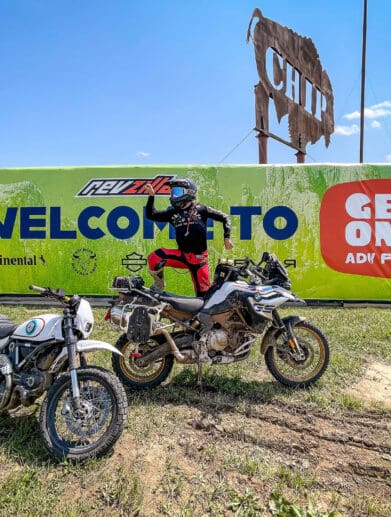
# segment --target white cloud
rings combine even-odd
[[[383,101],[382,103],[376,104],[372,107],[376,109],[377,108],[385,107],[387,108],[391,108],[391,101]]]
[[[372,121],[370,125],[371,125],[372,128],[379,128],[381,127],[381,123],[379,121],[375,120],[373,121]]]
[[[391,162],[391,154],[387,154],[389,155],[386,155],[386,161],[387,161]]]
[[[350,126],[336,126],[335,129],[335,133],[341,135],[346,136],[350,136],[359,133],[360,130],[358,125],[354,124]]]
[[[142,151],[140,151],[135,154],[139,157],[144,157],[142,158],[150,156],[151,153]]]
[[[375,119],[381,117],[386,117],[391,115],[391,101],[383,101],[383,102],[373,105],[364,109],[364,118]],[[344,119],[345,118],[349,120],[360,119],[360,111],[354,111],[354,112],[344,115]]]
[[[358,111],[357,111],[344,115],[344,118],[349,119],[349,120],[356,119],[360,118],[360,112]]]

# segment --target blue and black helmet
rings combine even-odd
[[[193,180],[187,178],[179,179],[181,178],[176,178],[169,181],[168,184],[171,188],[170,201],[173,207],[180,208],[187,204],[187,203],[196,199],[197,195],[197,187]]]

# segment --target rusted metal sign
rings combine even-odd
[[[326,148],[330,142],[330,136],[334,130],[334,101],[331,83],[327,73],[322,67],[316,47],[310,38],[301,36],[290,29],[264,17],[259,9],[255,9],[249,24],[247,35],[247,41],[253,36],[257,68],[260,81],[255,87],[256,107],[256,128],[259,132],[260,140],[260,163],[267,163],[267,151],[266,147],[267,137],[272,137],[297,150],[297,161],[303,163],[307,142],[315,143],[324,135]],[[278,123],[284,115],[288,115],[289,142],[269,132],[269,98],[273,99]],[[254,18],[258,18],[252,36],[251,31]]]

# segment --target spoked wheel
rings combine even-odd
[[[293,353],[288,343],[284,340],[282,335],[276,336],[276,345],[268,348],[265,355],[266,364],[271,374],[281,383],[288,386],[304,388],[313,383],[321,377],[328,366],[329,360],[329,345],[327,339],[318,327],[307,321],[300,321],[294,326],[293,330],[299,344],[304,354],[303,359],[297,359]]]
[[[40,419],[40,426],[47,448],[59,459],[83,460],[92,457],[99,457],[111,449],[122,433],[126,421],[127,407],[127,399],[125,391],[118,379],[108,371],[98,368],[77,369],[77,375],[80,393],[80,404],[74,404],[70,374],[63,375],[56,380],[49,390],[41,408]]]
[[[165,339],[161,336],[155,336],[149,340],[146,344],[136,344],[129,340],[125,333],[117,340],[116,347],[123,355],[122,357],[116,354],[112,354],[112,365],[115,372],[123,383],[133,389],[138,389],[151,388],[160,385],[169,375],[172,369],[174,361],[173,355],[166,355],[147,365],[142,365],[138,359],[144,354],[151,351],[160,344],[164,343]]]

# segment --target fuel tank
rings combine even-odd
[[[32,318],[19,325],[15,330],[12,335],[15,339],[37,342],[41,342],[52,339],[63,340],[62,327],[62,316],[54,314],[44,314]]]

